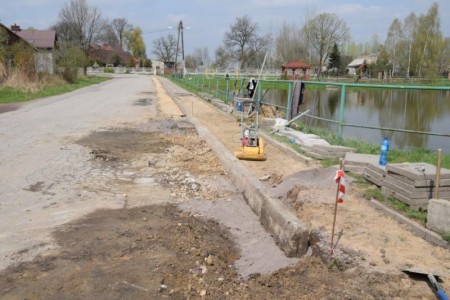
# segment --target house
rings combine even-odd
[[[18,42],[24,41],[23,39],[12,31],[6,26],[1,23],[0,24],[0,28],[4,30],[6,32],[7,36],[6,40],[4,42],[5,46],[10,46]]]
[[[125,66],[129,66],[131,65],[136,66],[140,64],[140,60],[134,57],[130,52],[124,51],[121,46],[101,45],[94,45],[96,44],[90,46],[89,53],[89,59],[94,62],[95,62],[99,65],[104,66],[110,65],[119,66],[117,65]]]
[[[0,23],[0,30],[5,33],[6,33],[6,37],[2,37],[0,48],[0,83],[4,80],[7,75],[8,71],[8,67],[10,67],[14,58],[12,57],[7,57],[8,49],[15,44],[23,42],[23,44],[33,52],[37,52],[37,50],[30,45],[19,36],[12,31],[6,26]],[[5,51],[6,52],[2,52],[2,50]]]
[[[350,75],[354,75],[361,70],[366,69],[369,64],[376,63],[378,58],[378,54],[369,54],[371,55],[366,55],[360,56],[356,58],[347,65],[348,73]]]
[[[55,53],[57,46],[57,42],[58,40],[56,32],[52,30],[22,30],[19,25],[14,24],[11,28],[11,31],[34,47],[38,51],[35,55],[35,63],[37,71],[52,74],[54,74],[56,69],[55,57]]]

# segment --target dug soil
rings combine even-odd
[[[241,224],[229,225],[219,218],[213,219],[192,206],[207,204],[212,206],[231,205],[239,194],[232,186],[216,155],[203,140],[198,137],[193,126],[178,108],[174,100],[206,127],[232,152],[239,146],[239,124],[234,117],[216,109],[210,104],[180,89],[164,79],[152,78],[155,89],[159,113],[140,127],[108,128],[81,138],[78,143],[90,150],[92,167],[87,181],[80,188],[91,193],[112,192],[124,203],[121,209],[100,209],[80,219],[60,226],[53,234],[56,247],[30,261],[12,265],[0,273],[0,299],[295,299],[436,299],[427,281],[409,277],[400,271],[405,268],[416,268],[441,273],[445,290],[450,291],[449,279],[450,259],[449,251],[429,244],[370,206],[363,196],[363,190],[349,184],[347,200],[339,208],[336,231],[341,233],[334,258],[330,260],[309,256],[296,260],[281,268],[268,271],[247,272],[236,263],[244,256],[243,246],[236,237]],[[266,148],[268,159],[264,162],[243,162],[258,178],[266,177],[267,193],[283,202],[325,242],[329,241],[333,215],[335,186],[332,180],[334,169],[320,169],[317,163],[306,165],[269,144]],[[142,102],[144,106],[152,103]]]

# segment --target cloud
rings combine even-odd
[[[291,6],[297,6],[305,4],[309,4],[312,2],[309,0],[251,0],[250,2],[252,6],[272,6],[276,7]]]
[[[339,16],[346,16],[351,15],[366,16],[375,15],[379,14],[383,12],[383,8],[381,6],[373,5],[366,6],[358,3],[343,3],[345,4],[331,6],[326,9],[329,12],[333,12]]]

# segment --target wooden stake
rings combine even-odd
[[[442,154],[442,149],[438,149],[437,152],[437,159],[436,172],[435,191],[435,199],[439,199],[439,195],[440,179],[441,160]]]
[[[337,186],[336,196],[335,201],[334,216],[332,230],[330,248],[330,260],[333,255],[334,253],[334,236],[336,219],[337,213],[338,201],[340,186],[340,181]],[[341,157],[340,162],[340,164],[339,169],[342,170],[343,164],[343,160]]]

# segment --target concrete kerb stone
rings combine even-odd
[[[310,232],[306,225],[301,222],[295,215],[282,204],[266,195],[264,187],[239,160],[232,155],[208,129],[204,127],[180,105],[172,93],[169,90],[168,93],[183,112],[195,126],[199,135],[208,143],[218,156],[233,182],[243,195],[249,205],[255,213],[259,216],[261,224],[273,235],[278,245],[285,253],[288,257],[298,257],[302,256],[306,253],[309,246],[309,238]]]
[[[287,154],[297,159],[298,159],[307,165],[309,165],[313,160],[313,159],[302,155],[294,150],[286,147],[268,135],[264,133],[260,132],[260,135],[265,138],[264,139],[268,141],[273,145],[279,150],[286,154]]]
[[[376,208],[382,211],[386,215],[391,217],[399,223],[407,225],[412,232],[416,235],[429,242],[435,245],[445,248],[450,249],[450,242],[444,241],[440,235],[432,231],[425,228],[419,224],[413,221],[391,209],[387,207],[375,199],[371,199],[369,203]]]
[[[427,227],[435,231],[442,233],[450,233],[450,220],[448,217],[450,214],[450,201],[442,199],[433,198],[429,200],[427,213]]]

